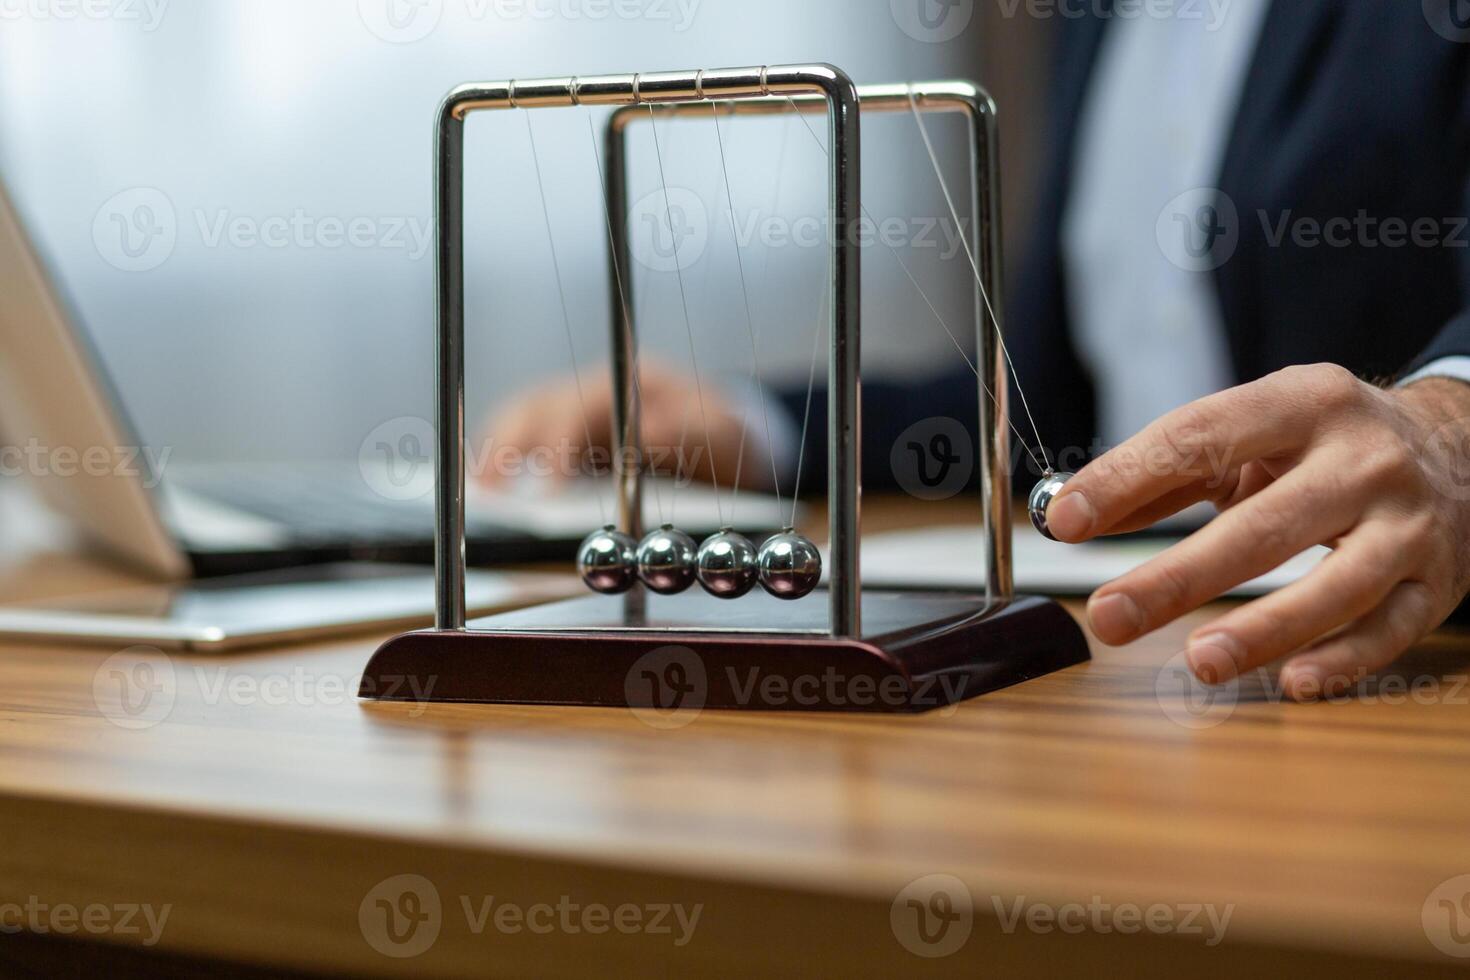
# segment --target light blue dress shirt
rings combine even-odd
[[[1099,402],[1099,434],[1105,445],[1115,445],[1173,409],[1235,383],[1219,301],[1209,267],[1181,247],[1175,214],[1189,213],[1212,196],[1237,112],[1252,110],[1240,104],[1244,82],[1272,0],[1237,0],[1214,11],[1201,4],[1196,16],[1156,15],[1117,16],[1109,26],[1081,115],[1076,165],[1062,237],[1074,345],[1095,379]],[[1401,383],[1436,375],[1470,382],[1470,357],[1437,360]]]

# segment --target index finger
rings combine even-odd
[[[1312,430],[1312,413],[1302,405],[1302,392],[1293,390],[1282,373],[1212,395],[1168,413],[1128,440],[1099,457],[1072,478],[1049,506],[1048,527],[1060,541],[1079,542],[1107,533],[1159,499],[1194,484],[1216,484],[1222,492],[1229,489],[1228,474],[1248,462],[1302,446]]]

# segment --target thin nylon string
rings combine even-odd
[[[944,331],[969,368],[980,382],[987,395],[999,410],[998,400],[976,365],[970,358],[955,334],[918,282],[911,270],[898,251],[889,245],[889,249],[908,279],[913,285],[928,309]],[[1011,419],[1008,413],[1004,413],[1008,424],[1013,434],[1017,437],[1018,443],[1027,453],[1040,471],[1048,469],[1027,444],[1027,440]]]
[[[777,509],[781,509],[779,482],[779,468],[772,439],[770,422],[764,387],[759,371],[759,359],[755,329],[751,312],[745,269],[736,226],[733,200],[718,107],[711,103],[720,155],[720,160],[732,237],[740,283],[743,304],[752,362],[752,375],[755,381],[770,457],[774,491]],[[737,460],[737,479],[732,489],[731,516],[733,523],[739,489],[738,468],[740,464]],[[742,417],[741,456],[743,461],[746,424]]]
[[[701,421],[706,433],[706,448],[708,453],[718,521],[724,527],[723,509],[719,494],[719,485],[712,440],[712,433],[709,427],[689,309],[681,262],[678,253],[678,238],[673,226],[672,210],[653,105],[648,104],[650,123],[665,205],[666,217],[674,250],[675,268],[695,383]],[[681,461],[684,447],[684,438],[687,434],[687,415],[685,431],[681,438],[680,455]],[[671,518],[675,501],[671,499]]]
[[[828,299],[827,283],[823,282],[819,299],[817,321],[814,331],[802,426],[792,496],[791,518],[787,527],[794,529],[796,522],[801,478],[805,455],[805,449],[811,414],[818,350],[827,325],[826,310]]]
[[[791,498],[791,516],[786,528],[794,529],[799,508],[801,478],[803,473],[815,383],[817,357],[821,340],[826,332],[827,320],[826,314],[831,268],[829,259],[826,277],[819,281],[819,296],[816,322],[813,331],[807,386]],[[773,191],[772,214],[779,210],[785,159],[789,143],[790,121],[788,118],[783,124],[777,171],[777,180]],[[768,248],[763,261],[762,278],[769,282],[769,263],[771,252]],[[820,139],[812,132],[813,137],[825,151]]]
[[[783,188],[785,167],[791,129],[789,118],[782,121],[781,136],[776,162],[776,179],[774,185],[770,213],[774,217],[779,210]],[[763,282],[768,282],[771,255],[774,250],[767,247],[763,253],[761,276]]]
[[[957,337],[910,269],[895,246],[880,237],[881,241],[898,264],[925,304],[961,355],[980,383],[982,388],[999,412],[1001,402],[975,364],[971,361]],[[1009,413],[1000,413],[1005,415],[1009,426],[1038,469],[1047,471],[1051,468],[1031,450],[1026,439],[1010,418]],[[791,99],[787,97],[787,101],[794,113],[825,154],[826,146]],[[864,204],[862,214],[872,225],[877,225]],[[982,299],[985,294],[983,283],[981,289]],[[1038,447],[1045,451],[1038,441]]]
[[[961,233],[959,237],[974,275],[995,333],[1020,397],[1038,447],[1047,463],[1045,469],[1048,474],[1052,472],[1049,462],[1046,458],[1046,448],[1041,438],[1020,380],[993,309],[977,263],[966,236]],[[957,228],[962,230],[963,226],[918,105],[914,89],[910,85],[908,92],[910,108],[944,197]]]
[[[605,179],[599,147],[590,109],[587,116],[591,149],[598,176],[598,184],[609,247],[610,262],[618,294],[625,332],[629,342],[632,374],[632,383],[637,401],[641,406],[642,398],[638,339],[633,330],[631,312],[625,290],[624,281],[619,264],[610,209],[607,198]],[[626,422],[623,441],[623,446],[625,453],[633,439],[634,413],[630,412]],[[651,481],[660,525],[664,524],[664,514],[658,480]],[[643,465],[641,439],[634,449],[639,454],[636,463],[640,473]]]
[[[560,308],[583,425],[587,451],[591,453],[593,445],[589,418],[578,365],[567,303],[552,227],[531,115],[526,111],[525,116],[541,206],[553,268]],[[602,524],[607,525],[607,508],[600,486],[595,492]]]

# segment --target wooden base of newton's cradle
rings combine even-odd
[[[820,593],[791,603],[760,594],[729,602],[693,592],[678,596],[582,597],[472,621],[464,631],[421,630],[392,637],[375,652],[364,673],[360,696],[377,700],[602,706],[676,710],[681,707],[759,710],[919,712],[965,700],[1088,660],[1086,638],[1071,616],[1052,600],[1025,596],[987,605],[983,596],[956,592],[870,591],[862,596],[863,636],[836,638],[826,633],[827,595]]]

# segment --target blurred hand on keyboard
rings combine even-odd
[[[718,385],[705,381],[701,392],[692,373],[645,361],[639,370],[645,471],[651,475],[709,482],[713,478],[721,488],[732,486],[738,477],[742,486],[768,490],[771,480],[771,466],[758,406],[744,405]],[[562,483],[581,476],[608,476],[611,467],[612,391],[610,368],[583,375],[580,393],[575,379],[569,377],[546,383],[501,407],[489,420],[479,452],[471,457],[472,476],[485,486],[500,487],[526,476]]]

